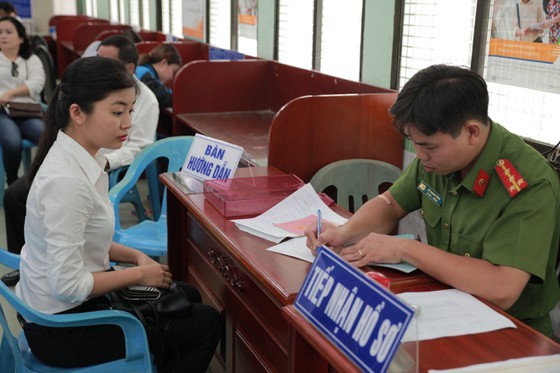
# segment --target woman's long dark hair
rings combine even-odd
[[[15,18],[10,16],[0,17],[0,22],[4,21],[8,21],[12,23],[15,27],[19,37],[23,39],[23,41],[20,45],[18,55],[27,60],[33,53],[29,39],[25,28],[22,23]]]
[[[28,176],[28,183],[31,184],[38,170],[56,139],[59,131],[65,131],[70,122],[70,108],[71,104],[77,104],[85,114],[92,114],[95,103],[101,101],[113,92],[129,88],[135,88],[138,92],[138,87],[133,77],[128,72],[122,62],[108,58],[98,57],[78,58],[68,66],[64,72],[60,83],[57,87],[49,103],[45,119],[45,128],[40,140],[35,158],[30,168]]]

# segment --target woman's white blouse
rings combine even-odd
[[[106,271],[109,267],[109,258],[108,254],[112,241],[115,219],[111,203],[108,198],[108,176],[103,170],[105,158],[97,154],[95,159],[79,144],[63,132],[59,132],[56,140],[45,159],[33,181],[27,200],[27,213],[25,223],[25,244],[21,252],[20,281],[16,287],[16,293],[26,304],[39,311],[50,314],[64,311],[77,306],[86,301],[93,287],[93,272]]]
[[[45,72],[41,61],[36,55],[32,55],[26,60],[19,55],[15,62],[18,67],[18,77],[12,77],[12,63],[0,50],[0,94],[25,84],[29,91],[29,96],[14,96],[12,100],[20,102],[40,102],[40,94],[44,87],[45,81]]]

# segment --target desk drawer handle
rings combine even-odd
[[[238,275],[234,274],[230,279],[230,285],[235,288],[239,290],[242,290],[244,286],[243,280]]]
[[[209,250],[207,254],[209,258],[211,263],[215,265],[217,264],[215,263],[219,260],[219,256],[216,250],[212,249],[210,250]]]
[[[240,276],[235,273],[235,269],[231,264],[231,259],[226,256],[220,256],[217,250],[211,248],[207,254],[211,262],[216,269],[229,284],[233,287],[239,290],[243,290],[244,283]]]

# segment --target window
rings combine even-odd
[[[244,54],[252,56],[257,56],[257,34],[258,18],[257,16],[258,0],[237,0],[238,10],[236,13],[237,19],[237,50]]]
[[[97,17],[98,14],[97,9],[97,1],[93,0],[86,0],[85,5],[85,11],[86,15],[93,17]]]
[[[321,44],[320,59],[320,70],[325,73],[332,75],[354,80],[359,81],[360,76],[362,17],[362,0],[347,0],[343,2],[336,0],[323,0]]]
[[[485,52],[484,76],[488,83],[488,88],[490,96],[490,104],[489,113],[491,118],[504,126],[512,132],[529,139],[553,145],[560,141],[560,128],[558,124],[558,115],[556,111],[560,106],[560,94],[540,90],[493,82],[488,76],[488,56]],[[526,75],[536,74],[532,70],[541,69],[545,75],[547,68],[532,68],[528,63]],[[490,7],[489,20],[493,16],[494,0]],[[489,40],[491,22],[488,22],[489,28],[487,32]],[[555,153],[551,159],[558,158]],[[555,78],[549,75],[545,79]],[[545,43],[547,33],[543,38]],[[490,48],[486,44],[486,51]],[[519,64],[517,68],[523,66]]]
[[[221,0],[210,0],[209,9],[209,38],[210,36],[209,44],[219,48],[227,49],[231,49],[231,3]]]
[[[162,20],[162,30],[164,33],[173,35],[177,37],[183,37],[182,24],[182,0],[161,0]]]
[[[476,9],[476,0],[459,0],[449,1],[427,0],[405,0],[403,19],[402,43],[398,89],[400,90],[409,79],[421,69],[436,63],[447,63],[470,67],[471,61]]]
[[[129,0],[129,12],[130,24],[133,28],[137,28],[140,27],[140,17],[139,0]]]
[[[119,23],[124,24],[128,24],[127,14],[125,0],[119,0]]]
[[[311,70],[313,62],[314,4],[314,0],[280,0],[279,9],[278,51],[278,60],[283,63]]]
[[[110,20],[114,22],[119,23],[119,5],[120,1],[118,0],[111,0],[110,3],[110,9],[109,7],[110,15]]]
[[[151,16],[150,18],[151,13],[150,8],[150,0],[141,0],[141,26],[143,29],[150,30],[152,29],[151,20]]]

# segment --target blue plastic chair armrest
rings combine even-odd
[[[20,261],[20,255],[8,252],[7,250],[1,249],[0,250],[0,263],[12,269],[19,269]]]

